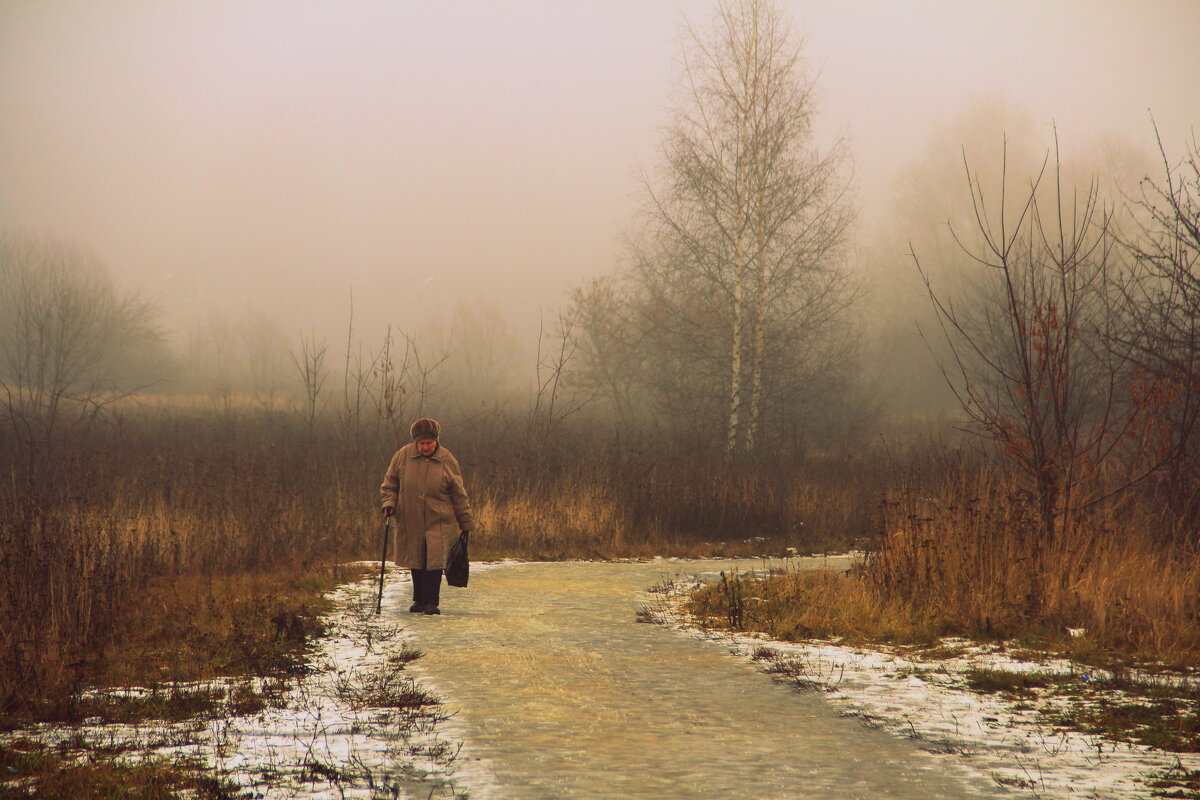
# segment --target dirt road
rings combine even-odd
[[[449,724],[465,744],[454,780],[473,797],[518,800],[578,798],[681,798],[779,800],[786,798],[954,798],[1011,797],[1002,788],[956,769],[952,761],[921,751],[917,745],[842,717],[820,694],[804,694],[775,682],[715,644],[635,621],[645,589],[671,575],[761,566],[760,562],[702,562],[503,564],[474,569],[469,589],[442,588],[442,616],[411,616],[396,602],[392,612],[426,655],[411,667],[421,682],[441,693],[454,717]]]

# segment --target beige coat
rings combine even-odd
[[[474,530],[473,516],[459,465],[452,453],[440,445],[431,457],[422,456],[413,442],[396,451],[392,458],[380,488],[383,508],[397,508],[394,520],[397,564],[412,569],[444,569],[450,547],[457,538],[459,529],[469,532]]]

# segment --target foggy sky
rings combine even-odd
[[[334,341],[344,334],[352,291],[360,325],[367,331],[388,321],[408,329],[460,302],[495,304],[508,318],[527,320],[563,302],[567,289],[615,267],[636,201],[640,171],[652,168],[678,70],[677,32],[684,16],[702,27],[710,21],[711,3],[643,0],[224,2],[217,0],[57,0],[51,2],[0,0],[0,226],[67,237],[94,251],[123,286],[159,302],[169,325],[182,332],[216,307],[237,315],[247,305],[275,319],[290,336],[311,328]],[[1002,95],[1071,141],[1112,134],[1152,149],[1151,110],[1168,145],[1176,148],[1200,122],[1200,2],[1189,0],[792,1],[785,3],[820,91],[818,136],[851,140],[865,230],[885,207],[888,188],[899,169],[921,156],[932,128],[978,96]]]

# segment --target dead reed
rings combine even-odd
[[[105,652],[149,629],[144,619],[161,620],[165,649],[184,641],[177,631],[196,618],[182,615],[186,600],[209,599],[205,613],[245,632],[254,624],[235,617],[246,612],[235,576],[254,576],[254,582],[272,586],[268,575],[329,574],[328,564],[365,554],[369,539],[365,507],[347,514],[346,481],[334,477],[349,463],[321,456],[295,437],[282,436],[270,418],[216,420],[194,415],[151,414],[94,429],[89,437],[44,448],[34,460],[4,458],[0,495],[0,620],[0,713],[52,700],[60,703],[96,676]],[[299,607],[261,603],[253,612],[296,614]],[[302,601],[313,602],[313,586],[304,588]],[[253,650],[252,636],[246,635],[243,650]],[[370,486],[356,494],[364,506]],[[144,621],[131,629],[127,623],[140,618]],[[172,593],[190,585],[190,594]],[[365,484],[365,468],[355,474]]]
[[[857,640],[928,643],[943,635],[959,635],[983,639],[1022,639],[1069,653],[1085,661],[1154,663],[1191,668],[1200,663],[1200,553],[1181,547],[1164,547],[1159,531],[1163,522],[1146,503],[1130,500],[1078,514],[1048,542],[1033,543],[1041,528],[1033,498],[1022,490],[1016,478],[990,469],[962,469],[940,475],[940,484],[895,490],[881,506],[879,535],[865,563],[848,574],[789,572],[744,585],[744,626],[789,639],[842,636]],[[728,621],[728,593],[714,585],[693,598],[692,610],[715,622]]]
[[[1006,636],[1034,633],[1059,642],[1082,654],[1087,648],[1175,664],[1197,664],[1200,647],[1200,553],[1185,546],[1165,546],[1159,533],[1165,521],[1151,504],[1137,496],[1078,512],[1063,522],[1048,540],[1039,534],[1033,497],[1023,491],[1015,478],[988,469],[954,477],[934,496],[919,496],[910,491],[898,493],[886,511],[883,542],[862,576],[877,596],[893,598],[940,628],[954,628],[975,634]]]

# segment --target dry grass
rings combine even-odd
[[[884,641],[929,642],[936,636],[933,630],[919,625],[911,616],[901,615],[874,596],[861,579],[841,572],[788,570],[768,576],[755,578],[730,574],[724,581],[701,588],[688,599],[685,609],[709,625],[762,632],[779,639],[789,641],[842,638],[852,642]]]
[[[862,576],[877,598],[890,600],[940,630],[1003,638],[1037,635],[1082,658],[1107,655],[1184,666],[1198,664],[1200,655],[1200,552],[1163,546],[1158,532],[1163,522],[1147,504],[1131,498],[1122,504],[1092,510],[1064,524],[1050,541],[1041,541],[1033,501],[1012,478],[986,470],[954,477],[935,495],[901,492],[887,507],[884,536]]]
[[[473,462],[484,467],[474,471],[477,516],[484,534],[472,542],[480,557],[515,557],[541,559],[645,557],[667,554],[700,557],[778,555],[842,550],[869,533],[871,509],[877,499],[879,464],[845,459],[828,459],[800,465],[776,466],[765,462],[730,466],[719,453],[674,452],[664,447],[648,452],[622,454],[620,458],[598,458],[586,440],[560,445],[546,460],[518,460],[497,465],[492,448],[455,450],[468,470]]]
[[[378,485],[395,443],[351,436],[325,419],[312,436],[290,413],[236,408],[205,412],[190,404],[149,403],[68,440],[31,449],[14,446],[0,428],[0,655],[0,715],[61,706],[85,686],[155,679],[141,668],[162,669],[162,678],[195,679],[222,671],[277,672],[290,657],[277,640],[303,639],[303,622],[332,578],[331,564],[379,557]],[[785,554],[825,549],[864,533],[875,482],[860,462],[833,461],[790,470],[729,467],[718,455],[661,449],[613,454],[581,431],[530,447],[517,420],[491,427],[445,419],[448,445],[464,466],[482,529],[472,547],[474,558],[513,557],[535,559]],[[271,598],[282,593],[291,599],[276,605]]]
[[[513,491],[504,496],[485,490],[476,504],[477,522],[487,536],[476,538],[485,552],[498,556],[515,556],[543,560],[638,555],[664,540],[660,530],[634,531],[631,515],[621,507],[610,488],[587,483],[574,486],[562,482],[538,493],[531,487]],[[635,553],[631,544],[641,544],[641,553]]]
[[[93,716],[111,722],[139,716],[156,719],[173,718],[268,703],[272,691],[282,692],[288,680],[306,671],[314,637],[321,634],[319,616],[329,609],[323,595],[339,583],[362,575],[360,570],[326,568],[309,572],[181,576],[149,579],[135,599],[124,604],[118,624],[100,630],[95,641],[79,649],[85,656],[64,666],[69,683],[42,686],[43,691],[10,703],[0,721],[10,727],[31,719],[74,723]],[[180,689],[176,684],[240,675],[276,678],[276,683],[251,692],[207,696],[203,690]],[[147,687],[149,693],[128,698],[127,702],[113,703],[111,694],[89,694],[83,690],[129,686]],[[47,653],[41,664],[60,664]]]
[[[195,575],[149,580],[138,601],[127,609],[119,636],[110,636],[85,673],[89,684],[114,686],[151,685],[159,681],[201,681],[216,677],[241,674],[287,678],[305,670],[311,640],[322,633],[319,617],[331,608],[323,595],[340,583],[360,577],[363,570],[337,567],[303,572],[271,572],[223,576]]]
[[[85,755],[70,748],[53,748],[26,738],[0,743],[0,770],[9,775],[26,776],[26,780],[0,783],[0,800],[33,800],[37,798],[76,798],[80,800],[175,800],[182,796],[201,800],[230,800],[244,796],[235,785],[215,777],[206,767],[183,758],[154,757],[132,762],[118,754],[89,751]]]
[[[340,577],[323,565],[366,554],[368,537],[359,522],[366,513],[346,514],[347,498],[338,498],[343,484],[326,478],[339,467],[257,421],[218,424],[204,418],[153,416],[35,453],[35,460],[6,462],[0,487],[0,568],[0,714],[60,705],[87,684],[107,682],[105,670],[121,681],[132,676],[114,654],[137,653],[156,665],[162,660],[151,651],[175,654],[169,674],[211,672],[214,661],[234,672],[280,656],[280,646],[260,647],[262,640],[303,639],[296,620],[310,616],[307,608]]]
[[[1186,668],[1200,664],[1200,553],[1162,547],[1156,533],[1157,519],[1134,503],[1079,518],[1038,551],[1031,542],[1039,528],[1034,506],[1012,479],[986,470],[955,472],[937,491],[901,491],[884,504],[879,540],[864,565],[848,574],[789,572],[750,582],[740,578],[735,592],[727,584],[708,587],[691,600],[693,611],[712,622],[728,624],[740,615],[743,626],[787,639],[842,636],[851,640],[925,644],[947,634],[984,639],[1026,639],[1094,664],[1132,662]]]

